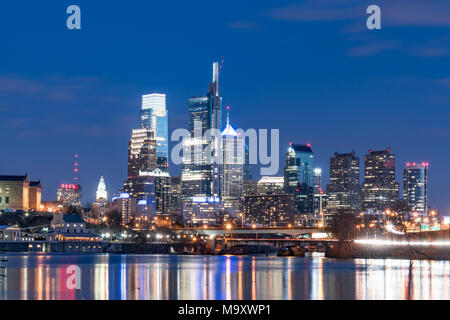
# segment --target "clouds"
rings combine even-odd
[[[277,21],[286,21],[304,23],[316,22],[331,23],[338,23],[336,28],[340,34],[346,35],[351,47],[346,51],[349,56],[358,57],[375,55],[388,51],[402,51],[410,55],[423,58],[441,57],[450,55],[450,40],[439,38],[433,38],[423,30],[424,28],[433,29],[433,34],[445,34],[446,29],[450,27],[450,1],[444,0],[425,1],[419,0],[381,0],[376,3],[381,9],[382,31],[370,31],[364,26],[367,18],[366,9],[374,1],[358,0],[306,0],[295,4],[271,9],[265,14],[269,19]],[[405,34],[398,31],[406,28],[416,28],[417,38],[405,39]],[[351,37],[352,34],[363,34],[367,35],[355,43]],[[438,26],[441,30],[435,30]]]

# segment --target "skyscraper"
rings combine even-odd
[[[428,169],[429,163],[425,162],[418,164],[414,162],[408,162],[403,172],[403,198],[406,202],[410,210],[422,214],[426,214],[428,210]]]
[[[360,159],[356,156],[354,150],[350,153],[335,153],[334,157],[330,157],[330,183],[327,187],[328,202],[327,207],[331,212],[335,212],[340,209],[351,209],[356,212],[361,210],[361,197],[360,174]]]
[[[365,169],[364,173],[363,194],[363,201],[362,210],[380,213],[389,208],[399,199],[399,185],[395,180],[395,155],[391,153],[391,150],[389,149],[379,151],[369,150],[369,153],[365,155],[364,160]]]
[[[245,161],[245,152],[243,139],[234,129],[229,122],[229,114],[227,114],[227,124],[225,128],[222,132],[223,156],[222,178],[221,180],[222,184],[221,191],[223,199],[235,198],[236,199],[241,197],[243,189],[243,169]]]
[[[316,194],[320,194],[320,192],[322,189],[322,169],[320,168],[315,168],[314,171],[314,193]]]
[[[206,96],[193,98],[189,99],[189,128],[191,135],[191,139],[186,139],[183,144],[183,156],[182,183],[183,197],[213,197],[220,198],[221,194],[220,188],[221,186],[221,169],[207,151],[209,145],[213,151],[219,151],[218,138],[214,135],[214,131],[221,130],[222,126],[222,99],[219,92],[219,75],[220,71],[218,62],[214,62],[213,67],[213,79],[210,84],[209,91]]]
[[[164,94],[152,93],[154,94],[142,95],[142,104],[140,116],[140,127],[143,128],[153,130],[156,142],[156,154],[157,158],[156,161],[157,167],[164,171],[167,171],[168,159],[168,113],[166,107],[166,95]]]
[[[314,156],[310,144],[302,145],[290,144],[286,157],[286,164],[284,172],[284,176],[285,190],[287,194],[295,194],[295,200],[296,210],[298,214],[314,214],[314,187],[315,183],[314,166]]]
[[[156,168],[156,142],[153,129],[133,129],[131,137],[128,148],[128,178],[138,177],[140,171],[150,172]]]

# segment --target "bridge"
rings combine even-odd
[[[174,232],[178,234],[200,234],[207,235],[212,237],[221,236],[241,235],[250,234],[254,235],[261,234],[274,234],[285,235],[293,237],[297,237],[301,235],[310,235],[316,233],[323,233],[327,231],[322,228],[312,227],[278,227],[236,228],[226,229],[228,228],[208,227],[188,227],[186,228],[176,228],[172,230]]]
[[[300,247],[308,251],[317,251],[324,252],[328,246],[332,246],[334,242],[339,241],[335,239],[269,239],[257,239],[235,238],[224,238],[224,244],[226,248],[230,248],[235,246],[250,245],[266,245],[275,247],[279,248]]]

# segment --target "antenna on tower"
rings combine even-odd
[[[78,154],[75,154],[74,157],[74,181],[76,185],[78,181]]]
[[[221,60],[219,69],[219,73],[222,71],[223,67],[224,59],[224,55]]]

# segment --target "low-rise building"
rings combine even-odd
[[[90,241],[92,242],[97,241],[101,241],[101,237],[95,234],[90,230],[86,228],[86,224],[81,215],[77,214],[61,214],[55,213],[51,225],[52,231],[49,235],[49,241]]]
[[[2,175],[0,178],[0,210],[20,210],[27,211],[31,209],[38,210],[41,204],[42,187],[40,181],[30,181],[27,175]]]
[[[13,226],[5,225],[7,226],[0,226],[0,241],[22,241],[22,236],[20,228]]]

